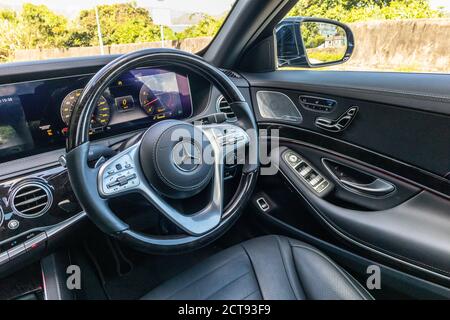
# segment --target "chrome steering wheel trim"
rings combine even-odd
[[[147,180],[142,170],[140,161],[139,152],[142,140],[118,154],[100,166],[97,178],[98,192],[103,199],[111,198],[134,192],[140,193],[163,214],[180,228],[190,235],[197,236],[208,232],[215,228],[221,221],[223,208],[223,180],[224,160],[227,154],[243,148],[248,145],[249,139],[245,131],[239,127],[231,125],[211,125],[199,127],[210,142],[213,151],[214,161],[212,184],[212,189],[209,193],[209,200],[207,205],[201,210],[193,214],[186,215],[180,212],[168,203]],[[224,148],[223,141],[223,137],[217,133],[225,130],[233,131],[236,138],[236,143],[230,148]],[[115,170],[118,165],[121,169],[119,172]]]

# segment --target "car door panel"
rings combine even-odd
[[[448,137],[450,137],[450,116],[410,109],[403,107],[398,107],[332,95],[326,95],[319,93],[276,89],[277,92],[281,92],[289,96],[296,105],[303,118],[303,122],[298,127],[307,129],[372,150],[402,161],[444,177],[450,170],[450,148],[448,148]],[[314,121],[321,116],[331,119],[336,119],[347,111],[351,106],[357,106],[359,110],[354,119],[346,129],[339,133],[330,133],[317,127]],[[313,111],[303,108],[298,101],[299,97],[305,95],[311,95],[323,98],[337,100],[337,105],[334,110],[328,113]],[[263,118],[257,109],[258,116],[260,121],[267,121],[292,125],[290,121],[281,121],[277,119],[271,119]],[[256,87],[252,89],[256,101],[256,92],[269,89]]]
[[[291,181],[296,188],[327,222],[331,223],[337,229],[354,239],[384,252],[430,268],[450,274],[450,232],[450,222],[448,210],[450,206],[449,202],[427,191],[423,191],[389,209],[376,211],[357,209],[353,208],[349,209],[345,207],[343,203],[335,204],[329,199],[322,199],[309,190],[283,161],[280,161],[280,168],[284,176]],[[371,199],[366,201],[375,201]]]
[[[282,178],[289,183],[310,207],[315,216],[324,222],[329,233],[368,249],[449,280],[450,273],[450,182],[448,175],[450,168],[450,98],[442,81],[448,76],[404,74],[399,75],[358,72],[342,72],[279,71],[262,74],[243,74],[250,84],[255,112],[260,128],[279,130],[280,146],[275,152],[282,152],[287,148],[294,151],[310,163],[324,177],[333,183],[333,191],[323,197],[312,191],[281,157],[278,164]],[[281,92],[289,97],[301,115],[302,121],[296,123],[289,120],[265,118],[259,112],[256,95],[260,90]],[[354,120],[341,132],[330,132],[315,126],[315,120],[320,117],[335,121],[352,106],[357,106],[358,110]],[[304,95],[337,101],[336,107],[327,111],[306,109],[298,99]],[[352,184],[344,183],[328,168],[334,164],[342,165],[351,173],[361,173],[361,181]]]

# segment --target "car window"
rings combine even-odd
[[[206,1],[188,0],[147,0],[127,1],[101,0],[97,1],[87,0],[68,1],[52,0],[0,0],[0,63],[36,60],[109,54],[120,54],[145,48],[160,47],[176,48],[190,52],[197,52],[207,46],[222,25],[235,0],[210,0]]]
[[[287,21],[301,20],[305,17],[311,17],[331,19],[346,24],[354,34],[354,49],[350,59],[344,63],[321,67],[313,70],[373,71],[450,73],[450,52],[449,48],[450,28],[450,1],[444,0],[300,0],[291,10],[278,26],[276,32],[279,57],[278,64],[281,69],[298,69],[294,63],[286,63],[286,54],[280,56],[280,50],[284,53],[288,52],[285,47],[293,44],[293,39],[285,40],[286,36],[280,32],[279,26]],[[313,61],[329,61],[343,55],[342,49],[347,45],[343,32],[326,33],[319,25],[320,34],[311,32],[311,28],[307,28],[306,23],[296,24],[307,43],[298,50],[301,56],[306,49],[306,55]],[[289,59],[294,59],[292,54]]]

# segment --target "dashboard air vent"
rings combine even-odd
[[[221,95],[218,99],[217,102],[217,111],[220,112],[225,113],[226,115],[227,121],[235,121],[236,119],[236,117],[232,109],[229,104],[224,97],[224,96]]]
[[[15,214],[24,218],[33,218],[38,217],[42,215],[48,211],[52,204],[53,199],[52,194],[50,188],[46,185],[40,182],[28,182],[23,184],[13,191],[11,198],[11,206]]]
[[[226,73],[224,74],[231,78],[235,78],[238,79],[242,78],[241,75],[234,71],[226,69],[219,69],[224,73]]]

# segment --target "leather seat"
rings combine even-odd
[[[146,295],[142,299],[204,300],[209,299],[251,300],[264,299],[326,299],[335,300],[346,299],[351,300],[372,299],[371,295],[353,278],[330,259],[315,248],[305,243],[281,236],[266,236],[253,239],[227,249],[209,258],[158,287]]]

